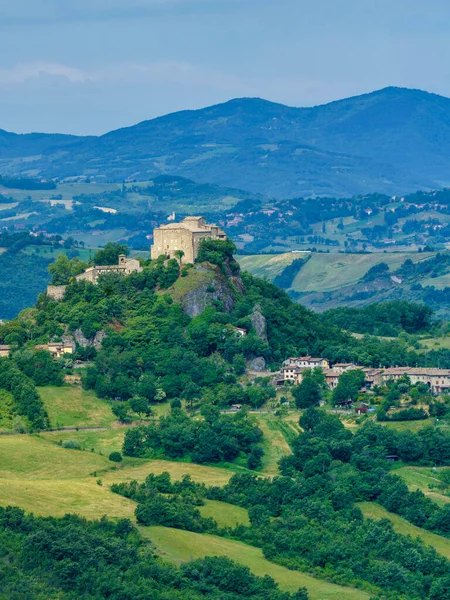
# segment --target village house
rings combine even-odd
[[[382,375],[382,382],[385,383],[390,380],[396,381],[409,373],[410,367],[393,367],[391,368],[387,368],[383,370]]]
[[[328,385],[329,389],[333,390],[337,387],[339,380],[339,378],[343,371],[335,370],[334,365],[333,368],[324,370],[324,374],[326,379],[327,387]]]
[[[450,387],[450,370],[446,369],[428,368],[411,368],[406,375],[410,378],[412,384],[423,383],[427,385],[433,392],[437,394],[447,392]]]
[[[8,345],[0,345],[0,358],[8,357],[10,353],[10,346]]]
[[[366,389],[370,389],[376,385],[380,385],[382,382],[382,370],[373,368],[364,368],[362,369],[365,374],[365,380],[364,384]]]
[[[450,388],[450,369],[444,369],[420,367],[416,368],[406,367],[398,367],[396,368],[390,368],[383,371],[381,376],[384,383],[390,380],[397,380],[406,375],[410,380],[412,384],[422,383],[428,386],[432,392],[437,394],[447,392]]]
[[[92,283],[97,283],[98,277],[103,274],[108,273],[121,273],[125,275],[128,275],[134,272],[141,272],[142,270],[139,260],[130,258],[128,258],[123,254],[118,257],[118,265],[95,266],[89,267],[86,271],[75,277],[76,280],[86,280]]]
[[[74,354],[75,350],[75,344],[72,342],[52,342],[47,344],[43,344],[35,346],[35,350],[46,350],[50,352],[55,359],[59,359],[66,355],[70,355]]]
[[[193,263],[197,257],[200,244],[203,239],[226,240],[226,233],[218,226],[213,224],[207,224],[205,218],[198,216],[189,216],[179,223],[162,224],[159,228],[155,228],[153,234],[154,238],[154,242],[151,248],[151,258],[156,259],[162,255],[173,258],[177,257],[176,251],[184,253],[180,260],[183,263]]]
[[[330,364],[328,360],[323,358],[316,358],[309,356],[304,356],[300,357],[290,357],[282,364],[286,367],[309,368],[321,368],[326,369],[330,368]]]
[[[354,369],[358,367],[352,363],[337,363],[333,364],[332,369],[337,372],[342,373],[348,370]]]

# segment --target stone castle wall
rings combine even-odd
[[[65,292],[67,286],[63,285],[56,286],[54,285],[48,285],[47,288],[47,295],[55,300],[62,300],[64,296]]]
[[[161,228],[154,230],[154,243],[151,248],[151,258],[156,259],[162,255],[169,256],[171,259],[176,257],[175,252],[178,250],[185,252],[182,258],[182,263],[193,263],[198,253],[199,244],[202,238],[210,237],[209,232],[201,233],[194,233],[186,229],[181,228],[177,229],[172,228],[168,229]]]
[[[198,255],[199,246],[202,240],[207,238],[220,239],[225,239],[226,235],[220,228],[214,225],[208,225],[202,217],[187,217],[183,222],[176,224],[163,225],[159,228],[154,229],[154,241],[151,247],[151,258],[156,259],[162,255],[172,258],[176,258],[176,251],[183,251],[184,255],[181,260],[182,263],[193,263]]]

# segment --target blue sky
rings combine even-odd
[[[418,88],[450,96],[450,3],[441,0],[326,0],[0,0],[0,128],[15,132],[47,131],[83,134],[97,134],[185,108],[197,108],[243,96],[257,96],[295,106],[310,106],[392,85]]]

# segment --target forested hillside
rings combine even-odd
[[[99,137],[81,137],[41,134],[18,135],[0,131],[2,174],[11,175],[34,173],[45,178],[62,178],[86,176],[99,180],[148,179],[160,174],[175,174],[193,178],[198,181],[239,188],[276,197],[323,195],[348,196],[373,192],[395,193],[440,187],[448,183],[447,163],[450,151],[449,99],[417,90],[388,88],[375,92],[311,108],[292,108],[256,98],[236,99],[226,103],[195,111],[184,111],[111,132]],[[434,142],[439,138],[439,152]]]
[[[443,367],[449,351],[419,353],[409,347],[408,336],[435,328],[432,314],[423,306],[404,303],[376,307],[371,315],[346,310],[321,317],[295,302],[274,285],[240,271],[231,241],[203,240],[195,265],[180,265],[177,259],[144,260],[142,273],[101,275],[96,285],[70,277],[80,268],[80,259],[60,256],[51,269],[54,282],[67,285],[63,300],[57,302],[42,293],[34,306],[0,327],[0,342],[11,345],[11,356],[0,359],[0,429],[10,434],[0,436],[1,480],[0,506],[20,506],[0,509],[0,537],[4,551],[1,593],[7,598],[112,600],[192,598],[275,600],[446,600],[450,589],[450,546],[448,469],[450,465],[449,398],[433,396],[426,384],[411,385],[407,377],[377,386],[361,398],[379,406],[376,412],[359,415],[333,407],[340,397],[361,403],[360,390],[364,376],[359,369],[345,372],[334,391],[328,390],[322,370],[307,372],[301,385],[274,387],[274,374],[286,357],[307,354],[371,366],[431,364]],[[434,490],[409,488],[401,471],[420,466],[434,474]],[[55,359],[39,345],[64,338],[76,340],[75,353]],[[110,244],[93,258],[114,264],[119,253],[128,251],[120,244]],[[383,324],[399,337],[387,341],[374,336]],[[358,340],[340,327],[360,328],[366,322],[365,337]],[[370,509],[388,515],[383,521],[365,517]],[[394,422],[397,414],[408,415],[414,424]],[[276,581],[254,575],[270,573]],[[403,533],[414,527],[416,538]],[[82,515],[61,517],[69,511]],[[37,513],[25,516],[21,508]]]

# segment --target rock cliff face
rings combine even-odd
[[[69,335],[68,339],[73,340],[80,346],[85,347],[93,347],[98,350],[101,346],[102,342],[106,335],[106,333],[102,330],[98,331],[93,338],[90,339],[85,337],[80,328],[77,328],[73,333],[71,338]]]
[[[267,334],[266,319],[262,313],[260,305],[258,303],[254,308],[252,313],[250,319],[252,326],[255,330],[258,336],[262,341],[267,342],[268,340]]]
[[[198,316],[202,312],[209,306],[216,302],[220,302],[225,312],[232,311],[239,296],[245,289],[242,281],[239,275],[232,275],[227,269],[225,275],[218,266],[202,263],[194,266],[187,277],[179,279],[169,291],[174,299],[180,303],[186,313],[192,317]]]

